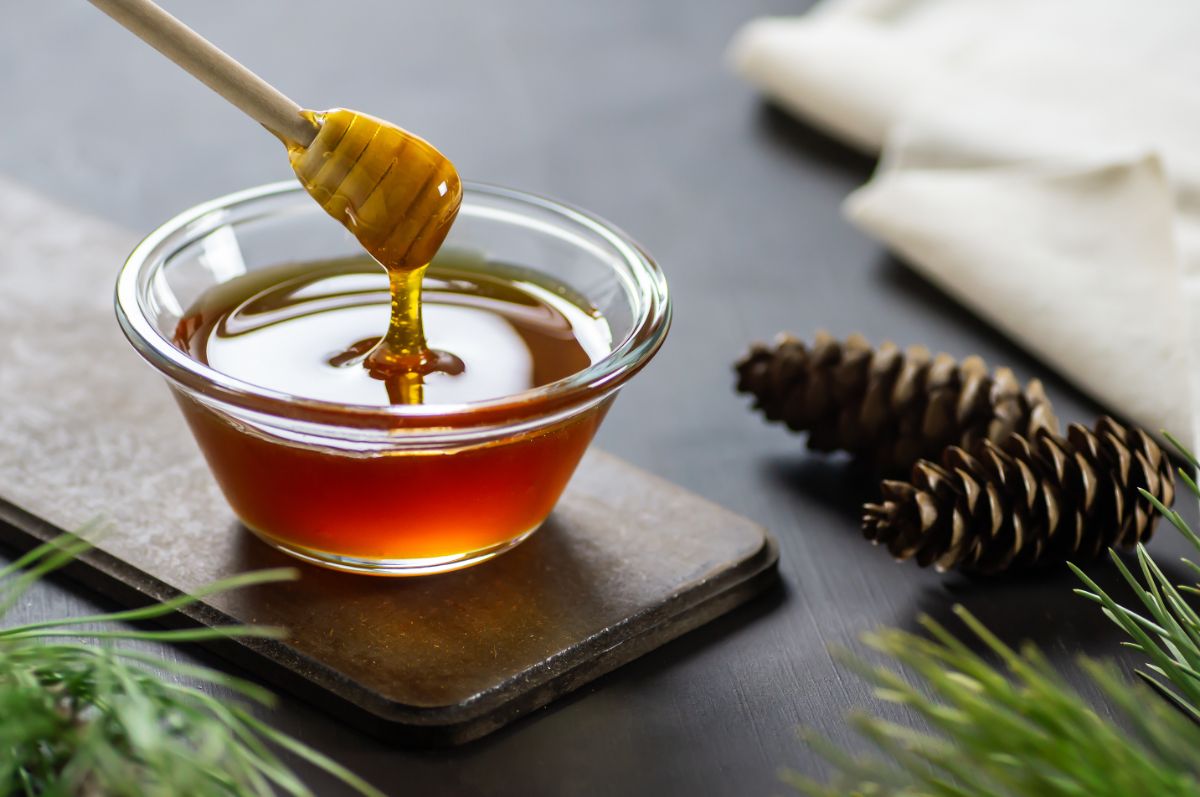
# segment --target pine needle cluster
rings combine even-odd
[[[928,637],[888,628],[866,636],[863,641],[898,665],[872,666],[843,651],[839,660],[874,686],[878,698],[903,705],[924,722],[922,727],[891,722],[863,712],[850,717],[853,727],[878,752],[854,757],[807,731],[804,738],[833,766],[834,776],[825,784],[790,771],[783,778],[802,793],[816,797],[851,795],[886,797],[1120,797],[1131,795],[1200,796],[1200,614],[1188,599],[1200,595],[1200,584],[1175,585],[1139,543],[1133,567],[1112,551],[1110,556],[1139,601],[1135,607],[1122,605],[1077,567],[1071,566],[1085,586],[1075,592],[1099,605],[1104,614],[1131,638],[1124,645],[1141,653],[1147,661],[1136,673],[1149,686],[1129,682],[1114,665],[1083,658],[1080,667],[1108,704],[1113,720],[1099,714],[1030,644],[1016,651],[1004,644],[961,606],[954,610],[988,653],[987,659],[930,618],[921,619]],[[1200,552],[1200,536],[1176,513],[1143,489],[1142,494]],[[1200,488],[1185,469],[1178,470],[1181,481],[1199,499]],[[1200,463],[1175,440],[1171,441],[1196,471]],[[1185,559],[1184,564],[1200,577],[1200,565]]]
[[[138,609],[0,628],[0,794],[54,797],[173,797],[180,795],[235,797],[312,794],[276,752],[283,749],[336,776],[365,795],[381,797],[381,793],[336,762],[254,717],[251,704],[270,705],[274,697],[258,685],[212,669],[168,660],[128,647],[129,642],[189,643],[221,638],[279,636],[279,629],[256,626],[144,630],[124,625],[164,617],[203,597],[222,591],[294,578],[295,570],[281,569],[251,573],[220,581],[193,595]],[[11,609],[37,580],[68,562],[88,546],[80,538],[66,537],[37,548],[0,570],[0,619]]]

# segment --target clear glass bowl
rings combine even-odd
[[[550,513],[620,386],[648,362],[663,341],[671,319],[666,284],[661,271],[639,246],[614,227],[584,212],[541,198],[499,187],[467,185],[460,215],[445,246],[488,263],[515,264],[546,274],[593,305],[606,318],[613,333],[613,350],[591,366],[564,379],[511,396],[462,404],[375,406],[330,403],[274,391],[224,374],[196,360],[172,342],[177,324],[197,298],[216,285],[255,270],[284,263],[315,261],[361,253],[359,245],[292,181],[242,191],[192,208],[152,232],[132,253],[117,279],[116,312],[124,333],[141,356],[164,375],[230,505],[246,527],[272,545],[305,560],[336,569],[382,575],[413,575],[440,572],[475,564],[511,548],[537,529]]]

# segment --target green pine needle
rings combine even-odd
[[[1110,558],[1138,599],[1135,609],[1120,604],[1077,566],[1069,566],[1086,587],[1074,591],[1092,602],[1133,640],[1124,644],[1148,659],[1138,676],[1149,686],[1129,682],[1111,665],[1081,658],[1081,667],[1111,708],[1117,721],[1104,720],[1030,645],[1017,652],[1003,644],[961,606],[956,613],[1004,669],[992,665],[927,617],[921,620],[928,637],[887,628],[866,636],[865,642],[915,677],[915,686],[891,666],[873,667],[843,652],[839,660],[875,686],[879,698],[903,705],[923,721],[924,731],[861,713],[850,718],[854,727],[878,753],[854,758],[807,731],[803,737],[835,770],[832,779],[824,784],[789,771],[782,777],[802,793],[815,796],[854,795],[880,797],[1123,797],[1127,795],[1200,795],[1200,613],[1187,596],[1200,596],[1200,584],[1175,585],[1139,544],[1135,569],[1114,553]],[[1200,537],[1180,515],[1143,490],[1142,494],[1200,552]],[[1200,488],[1190,474],[1180,469],[1180,480],[1200,499]],[[1195,456],[1167,435],[1192,468],[1200,468]],[[1184,558],[1188,571],[1200,575],[1200,565]]]
[[[219,638],[280,637],[280,629],[250,626],[149,631],[122,628],[113,624],[157,619],[217,592],[297,578],[293,569],[275,569],[240,575],[213,583],[193,594],[143,608],[0,628],[0,794],[50,797],[126,797],[192,795],[199,797],[259,797],[312,794],[271,749],[282,748],[335,776],[365,795],[382,797],[381,792],[325,756],[256,719],[235,700],[210,696],[208,689],[225,689],[254,704],[271,705],[274,697],[260,686],[206,667],[175,662],[119,646],[122,641],[196,642]],[[64,565],[90,546],[82,537],[95,530],[94,525],[45,544],[0,569],[0,617],[7,612],[38,579]],[[176,676],[202,685],[198,688],[173,682]]]
[[[884,754],[854,759],[807,732],[805,738],[837,771],[825,785],[791,772],[783,778],[803,793],[816,796],[857,795],[920,797],[1122,797],[1145,794],[1200,796],[1200,757],[1200,727],[1141,686],[1129,684],[1113,666],[1083,659],[1083,670],[1127,724],[1124,730],[1098,714],[1031,646],[1016,652],[1001,643],[963,608],[955,611],[1004,668],[1000,670],[956,640],[944,628],[925,616],[921,622],[933,639],[889,628],[866,636],[866,643],[916,675],[917,687],[888,666],[874,667],[842,651],[838,659],[873,685],[879,698],[903,705],[923,720],[925,731],[861,713],[850,719],[857,732]]]

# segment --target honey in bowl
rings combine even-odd
[[[554,425],[480,446],[353,456],[263,437],[194,402],[182,401],[183,411],[228,500],[247,526],[280,547],[314,560],[407,561],[419,569],[470,559],[505,548],[537,527],[550,511],[593,436],[606,404]],[[197,360],[231,376],[283,392],[346,405],[386,405],[394,401],[393,388],[363,365],[379,342],[378,330],[387,326],[391,302],[388,280],[371,259],[361,257],[265,268],[231,280],[205,292],[177,325],[175,343]],[[433,404],[459,404],[513,395],[571,376],[609,353],[612,341],[607,323],[563,286],[544,284],[534,273],[493,264],[483,270],[466,258],[460,264],[450,255],[439,260],[425,277],[423,299],[424,335],[434,349],[453,353],[461,368],[423,376],[424,401]]]
[[[295,182],[252,189],[201,205],[165,223],[136,248],[117,279],[117,317],[136,351],[165,377],[230,505],[248,528],[282,550],[324,566],[378,575],[419,575],[473,565],[512,547],[546,520],[611,403],[623,385],[649,361],[665,337],[670,316],[663,274],[633,241],[602,221],[557,203],[504,188],[467,186],[453,232],[423,278],[426,349],[452,355],[463,367],[421,374],[420,404],[410,403],[368,366],[369,354],[386,332],[392,312],[389,276]]]

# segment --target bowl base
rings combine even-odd
[[[250,527],[245,527],[263,542],[278,550],[310,564],[342,572],[387,577],[406,577],[430,575],[449,572],[480,564],[512,549],[531,536],[543,524],[539,524],[512,539],[492,546],[452,556],[405,559],[364,559],[311,549],[285,542]]]

